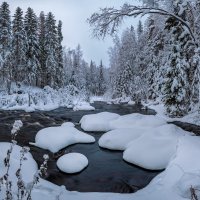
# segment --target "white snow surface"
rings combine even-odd
[[[70,127],[74,127],[75,125],[71,122],[66,122],[64,123],[60,126]]]
[[[187,136],[180,137],[177,146],[176,152],[175,154],[168,164],[166,169],[152,180],[149,185],[133,194],[104,193],[93,192],[89,193],[72,192],[68,191],[63,187],[60,187],[43,180],[42,180],[33,191],[33,199],[36,200],[40,199],[47,200],[52,200],[59,196],[59,199],[62,200],[68,199],[69,200],[103,200],[101,199],[110,200],[161,200],[172,200],[170,199],[179,200],[183,200],[190,199],[190,187],[192,186],[198,189],[200,186],[199,182],[200,170],[200,160],[196,158],[198,158],[200,154],[200,137],[185,135]],[[198,190],[196,195],[199,195]]]
[[[166,121],[163,119],[159,117],[152,115],[143,115],[138,113],[134,113],[132,114],[124,115],[114,120],[110,121],[109,125],[111,130],[115,129],[124,128],[129,128],[142,127],[151,128],[159,126],[166,124]]]
[[[60,170],[66,173],[70,173],[71,174],[73,173],[77,173],[81,171],[88,165],[88,161],[87,157],[82,154],[78,153],[69,153],[60,157],[57,162],[57,165]]]
[[[104,134],[99,140],[99,146],[105,148],[113,150],[124,150],[126,149],[128,144],[132,141],[136,139],[142,135],[146,130],[145,128],[131,128],[127,129],[124,128],[120,129],[112,130]]]
[[[130,100],[128,103],[128,105],[135,105],[136,104],[135,101]]]
[[[30,153],[29,152],[25,154],[25,156],[26,160],[23,161],[22,170],[22,172],[21,170],[23,180],[27,183],[31,181],[32,181],[34,175],[37,171],[38,167],[37,168],[37,164]],[[16,184],[17,180],[17,179],[15,175],[16,171],[19,169],[20,163],[20,150],[22,149],[20,146],[16,145],[14,145],[12,153],[10,159],[10,164],[9,175],[12,181],[13,179]],[[0,177],[2,177],[6,172],[6,168],[4,164],[4,160],[7,155],[8,148],[9,150],[11,146],[11,143],[5,142],[0,142]]]
[[[91,103],[85,102],[81,102],[79,103],[73,107],[74,112],[75,111],[84,110],[95,110],[95,108],[94,107],[89,104]]]
[[[78,105],[85,104],[80,102],[85,102],[86,96],[85,91],[79,90],[75,87],[71,85],[56,90],[46,85],[43,89],[35,87],[23,85],[19,88],[18,88],[12,84],[13,85],[11,89],[11,94],[8,94],[4,91],[0,91],[0,105],[1,109],[8,110],[23,110],[27,112],[32,112],[36,110],[42,110],[46,111],[53,110],[59,107],[64,107],[73,108],[74,106],[75,105],[80,104]],[[89,105],[87,105],[87,106],[89,110]],[[83,105],[81,107],[83,110]],[[91,106],[90,109],[92,109]],[[85,107],[86,109],[86,104]]]
[[[37,146],[41,148],[46,149],[54,153],[55,153],[64,148],[72,144],[79,143],[91,143],[95,142],[95,138],[85,133],[80,131],[73,127],[72,128],[72,124],[68,124],[67,126],[65,125],[57,127],[51,127],[45,128],[39,131],[36,135],[35,139],[35,143],[29,143],[36,146]]]
[[[144,106],[146,106],[151,109],[155,110],[158,113],[155,115],[164,119],[169,122],[178,121],[194,124],[199,126],[200,124],[200,119],[199,108],[198,106],[196,107],[185,116],[183,117],[178,118],[174,118],[167,116],[166,111],[166,109],[164,105],[160,99],[157,99],[157,101],[150,101],[147,103],[143,103]]]
[[[106,112],[100,112],[102,113],[95,114],[91,114],[83,116],[81,120],[80,119],[81,127],[84,131],[107,131],[111,130],[110,127],[109,122],[118,118],[120,115],[114,113]]]
[[[142,136],[128,144],[128,148],[124,151],[123,156],[124,160],[131,163],[144,168],[152,170],[158,170],[166,168],[169,162],[173,156],[176,152],[177,144],[180,137],[184,136],[189,133],[185,131],[184,131],[180,128],[176,126],[171,124],[167,124],[153,129],[150,129],[144,134]]]

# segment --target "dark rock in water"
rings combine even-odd
[[[93,144],[78,144],[72,145],[54,154],[46,150],[31,146],[31,153],[39,166],[43,161],[43,154],[48,153],[50,158],[48,164],[47,180],[48,180],[58,185],[65,185],[68,190],[84,192],[110,192],[127,193],[134,192],[146,186],[160,171],[149,171],[127,163],[122,158],[122,152],[118,151],[111,151],[98,147],[98,140],[103,133],[88,132],[96,138],[96,142]],[[153,115],[157,113],[149,109],[143,109],[141,105],[135,105],[131,106],[126,104],[122,105],[111,105],[101,102],[96,102],[92,105],[97,109],[93,111],[74,111],[71,109],[63,108],[59,108],[55,110],[46,112],[40,111],[29,113],[22,111],[0,111],[0,141],[10,141],[10,131],[15,120],[19,119],[22,120],[24,125],[17,137],[18,143],[20,145],[29,145],[29,142],[34,142],[36,133],[43,128],[53,126],[58,126],[65,122],[70,121],[77,124],[83,115],[105,111],[117,113],[121,115],[133,113],[151,114]],[[66,174],[62,172],[57,168],[56,163],[57,159],[62,155],[70,152],[76,152],[84,154],[89,159],[89,164],[87,168],[81,172],[76,174]],[[187,130],[194,132],[199,131],[200,129],[186,123],[173,122],[177,125]],[[78,123],[75,128],[81,129]]]
[[[169,122],[176,125],[177,126],[178,126],[186,131],[192,132],[198,136],[200,136],[200,126],[199,126],[192,124],[184,122],[176,121],[172,122]]]

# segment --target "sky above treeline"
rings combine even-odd
[[[15,10],[18,6],[22,8],[24,13],[28,7],[32,7],[38,16],[41,11],[43,11],[46,13],[50,11],[55,15],[56,20],[61,20],[63,23],[63,34],[64,38],[63,42],[63,46],[74,48],[79,44],[81,45],[83,52],[84,59],[88,62],[92,60],[99,64],[101,59],[102,59],[105,66],[108,67],[109,65],[108,49],[112,44],[112,37],[107,37],[103,40],[99,40],[92,37],[92,29],[86,21],[91,15],[93,13],[99,10],[99,8],[109,7],[113,7],[113,6],[118,8],[124,4],[122,3],[128,2],[133,4],[138,5],[139,0],[126,0],[128,1],[120,0],[8,0],[5,2],[8,2],[13,16]],[[138,19],[131,18],[131,19],[126,20],[124,24],[121,29],[122,30],[131,25],[137,27]],[[4,0],[0,0],[1,4]]]

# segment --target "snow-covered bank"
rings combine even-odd
[[[185,116],[184,117],[176,118],[174,116],[174,118],[167,116],[165,108],[163,103],[159,101],[160,102],[153,102],[151,101],[147,103],[143,103],[143,105],[147,107],[156,111],[157,112],[157,116],[158,116],[168,121],[169,122],[177,121],[184,122],[197,125],[200,126],[200,114],[198,110],[199,109],[194,110],[190,112]]]
[[[0,109],[7,110],[23,110],[27,112],[31,112],[37,110],[42,110],[47,111],[62,107],[74,108],[74,110],[94,110],[95,108],[89,105],[91,104],[88,103],[84,101],[88,98],[87,97],[86,93],[87,92],[78,90],[76,87],[72,86],[67,86],[67,87],[56,90],[53,89],[48,86],[44,87],[44,89],[37,88],[35,87],[21,86],[21,88],[16,88],[12,92],[12,94],[8,94],[4,91],[0,92]]]
[[[30,153],[28,151],[25,156],[26,160],[23,161],[22,170],[22,175],[25,182],[27,183],[31,181],[32,181],[33,177],[37,170],[37,164]],[[9,168],[10,173],[9,175],[16,178],[14,180],[16,183],[17,179],[15,176],[15,174],[18,169],[20,165],[20,155],[21,147],[17,145],[14,145],[13,148],[12,155],[11,153],[11,157],[10,170]],[[10,149],[11,145],[11,143],[5,142],[0,142],[0,177],[5,174],[7,169],[4,164],[4,160],[7,154],[8,149]]]

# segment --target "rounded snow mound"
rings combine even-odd
[[[106,112],[103,112],[95,114],[84,115],[80,121],[81,125],[81,128],[85,131],[109,131],[111,130],[109,124],[110,121],[117,119],[120,115],[114,113]]]
[[[79,111],[82,110],[84,111],[89,110],[95,110],[95,108],[94,107],[89,104],[91,103],[86,102],[82,102],[78,104],[73,107],[74,112],[75,111]]]
[[[78,143],[91,143],[95,142],[95,138],[92,136],[80,131],[73,127],[71,123],[68,123],[58,127],[51,127],[45,128],[41,130],[36,134],[35,139],[35,143],[30,143],[30,144],[41,148],[46,149],[52,152],[53,153],[55,153],[64,148],[70,145]]]
[[[140,137],[146,130],[141,128],[139,128],[135,127],[137,128],[128,129],[122,128],[124,129],[118,129],[110,131],[101,136],[101,137],[99,140],[99,146],[105,148],[113,150],[124,150],[126,149],[128,144],[132,141]]]
[[[61,127],[65,126],[66,127],[75,127],[75,125],[71,122],[64,122],[61,126]]]
[[[148,133],[144,134],[140,137],[138,139],[134,140],[128,144],[126,149],[123,154],[123,159],[126,161],[146,169],[153,170],[158,170],[165,169],[167,166],[173,155],[175,155],[179,138],[188,134],[189,133],[176,126],[172,124],[167,124],[153,129],[148,129]]]
[[[68,153],[70,154],[66,154],[60,157],[57,162],[57,167],[63,172],[72,174],[73,173],[77,173],[81,171],[86,167],[88,166],[88,159],[83,154],[77,153]]]
[[[110,128],[111,130],[115,129],[124,128],[132,128],[139,127],[154,128],[166,124],[166,120],[163,119],[157,116],[153,115],[145,115],[137,113],[133,113],[133,114],[124,115],[114,120],[110,121]]]

